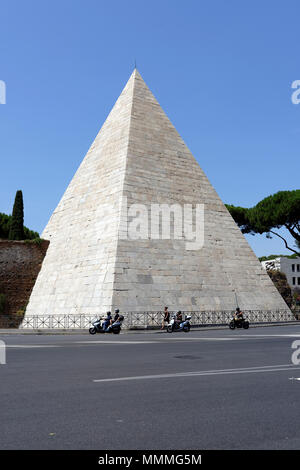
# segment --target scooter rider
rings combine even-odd
[[[119,311],[119,309],[115,309],[115,314],[113,318],[112,317],[110,321],[110,325],[111,325],[116,322],[119,321],[120,316]]]
[[[179,310],[176,315],[176,320],[175,320],[179,327],[181,328],[181,325],[183,321],[182,314],[181,310],[180,312]]]
[[[115,315],[113,321],[114,322],[118,321],[119,317],[120,317],[119,310],[120,309],[116,309],[115,311]]]
[[[102,329],[105,330],[106,330],[109,325],[110,325],[112,317],[111,314],[110,310],[108,313],[107,311],[107,315],[102,325]]]
[[[122,323],[124,319],[124,316],[119,314],[119,310],[117,310],[119,309],[115,310],[115,315],[113,319],[111,321],[110,327],[119,325],[121,326]]]
[[[237,320],[237,321],[242,322],[244,320],[243,313],[240,309],[241,308],[237,307],[235,312],[235,316]]]

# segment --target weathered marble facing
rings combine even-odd
[[[28,315],[36,314],[95,313],[109,308],[111,304],[120,207],[119,201],[121,197],[126,161],[132,103],[133,78],[127,84],[72,180],[61,200],[51,217],[42,235],[43,238],[50,240],[48,256],[43,265],[31,296],[27,311]]]
[[[286,305],[198,164],[146,85],[139,73],[135,70],[99,133],[53,214],[42,236],[51,242],[27,309],[27,315],[89,313],[94,314],[117,307],[124,311],[148,311],[161,310],[166,303],[171,310],[179,309],[191,311],[232,309],[236,307],[235,292],[242,309],[265,310],[288,309]],[[186,251],[186,240],[123,239],[127,221],[120,204],[121,200],[129,206],[135,204],[145,204],[150,214],[151,204],[204,204],[204,247],[200,250]]]
[[[120,239],[117,246],[116,266],[123,267],[123,273],[116,273],[112,304],[129,311],[161,309],[166,303],[172,310],[179,309],[191,311],[233,309],[236,305],[236,293],[240,307],[247,309],[275,310],[288,308],[268,277],[263,271],[258,260],[202,170],[138,73],[136,73],[134,89],[127,162],[123,191],[129,206],[134,203],[149,204],[158,203],[174,204],[201,203],[205,205],[205,245],[200,251],[186,251],[184,240],[155,240],[141,241]]]

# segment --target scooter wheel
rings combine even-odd
[[[113,334],[119,334],[120,332],[119,328],[118,330],[112,330],[113,332]]]
[[[229,324],[229,328],[233,330],[234,328],[235,330],[235,326],[234,322],[231,321]]]
[[[89,329],[89,333],[92,335],[96,334],[96,328],[92,327]]]
[[[243,324],[243,328],[246,329],[250,328],[249,327],[249,322],[245,321]]]
[[[190,330],[190,326],[187,325],[183,327],[183,331],[185,332],[189,332]]]
[[[168,326],[167,328],[167,332],[170,333],[174,332],[173,331],[173,330],[172,326]]]

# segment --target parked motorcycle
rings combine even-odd
[[[101,319],[97,320],[91,324],[94,326],[89,329],[89,333],[93,335],[97,333],[108,333],[119,334],[121,330],[122,323],[125,317],[121,315],[118,320],[110,325],[109,325],[107,329],[103,329],[103,325],[104,321]]]
[[[170,333],[178,331],[190,332],[190,324],[189,319],[190,321],[191,317],[190,315],[185,316],[185,320],[180,323],[176,321],[176,315],[172,315],[171,321],[170,322],[167,327],[167,332]]]
[[[230,321],[229,326],[230,329],[241,328],[248,329],[249,327],[249,321],[243,318],[241,319],[236,316],[233,316],[232,320]]]

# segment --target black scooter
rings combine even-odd
[[[102,324],[102,320],[100,319],[93,322],[93,327],[89,328],[89,333],[93,335],[97,333],[108,333],[119,334],[121,330],[122,323],[125,317],[121,315],[118,320],[110,325],[107,329],[103,329]]]

